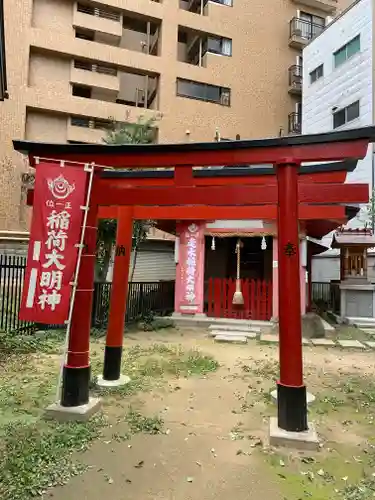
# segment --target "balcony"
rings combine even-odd
[[[119,71],[118,79],[119,81],[119,89],[115,90],[106,88],[99,88],[94,82],[94,85],[86,85],[72,84],[72,95],[78,97],[91,100],[100,101],[103,103],[110,103],[134,107],[158,110],[158,75],[131,73],[132,72]]]
[[[161,21],[151,20],[143,16],[136,18],[125,16],[123,18],[123,32],[121,42],[121,47],[129,50],[141,52],[143,53],[157,56],[159,52]]]
[[[308,42],[323,32],[325,26],[320,25],[301,18],[294,17],[290,22],[289,45],[290,47],[298,49],[303,49],[303,47],[307,45]]]
[[[120,83],[117,68],[113,66],[95,63],[84,60],[75,59],[71,71],[71,83],[84,86],[95,87],[102,89],[119,92],[120,88]]]
[[[208,14],[208,0],[179,0],[179,8],[187,11],[201,15],[203,15],[207,16]]]
[[[300,95],[302,91],[302,66],[297,65],[293,65],[288,68],[289,87],[288,92],[292,95]]]
[[[184,27],[179,27],[178,32],[178,52],[177,57],[178,61],[202,67],[207,67],[207,54],[215,54],[221,56],[232,57],[232,40],[227,38],[219,37],[213,35],[201,33]]]
[[[78,3],[73,18],[73,27],[79,29],[88,30],[100,33],[110,38],[121,39],[122,35],[122,16],[120,12],[95,7],[84,4]]]
[[[102,143],[107,130],[111,127],[111,122],[88,117],[74,117],[72,116],[68,122],[67,139],[69,142],[84,143]]]
[[[327,13],[328,14],[334,14],[338,8],[338,4],[337,0],[292,0],[293,2],[298,4],[300,5],[304,5],[310,8],[319,10]]]
[[[288,134],[293,135],[297,135],[301,134],[301,127],[302,123],[301,116],[298,112],[293,112],[288,115]]]

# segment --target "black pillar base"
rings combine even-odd
[[[121,371],[122,349],[122,346],[116,347],[112,347],[106,346],[105,349],[104,359],[103,378],[105,380],[112,381],[120,379]]]
[[[61,405],[65,407],[73,407],[87,404],[89,401],[89,386],[91,371],[90,366],[81,368],[75,368],[64,366],[63,371]]]
[[[306,386],[297,387],[287,386],[277,383],[277,390],[278,416],[278,427],[290,432],[302,432],[308,430],[307,413]]]

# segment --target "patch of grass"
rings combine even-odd
[[[216,371],[219,367],[219,364],[212,356],[203,354],[198,350],[190,350],[186,352],[180,347],[172,348],[163,344],[156,344],[148,349],[142,349],[138,346],[132,349],[128,353],[128,361],[141,376],[145,376],[160,377],[164,375],[182,376],[203,375]]]
[[[48,488],[55,485],[65,484],[71,477],[80,473],[84,470],[83,466],[72,460],[71,452],[85,450],[91,441],[100,435],[100,430],[104,424],[104,420],[98,417],[86,423],[69,423],[61,424],[38,421],[31,423],[16,422],[6,425],[3,429],[3,435],[0,442],[1,449],[0,460],[0,496],[2,500],[25,500],[42,494]]]
[[[144,416],[139,412],[130,407],[129,411],[125,419],[129,427],[131,433],[143,433],[155,435],[156,434],[160,434],[163,432],[164,422],[159,416],[148,417]]]
[[[312,408],[312,410],[318,414],[327,414],[333,411],[338,411],[340,407],[345,406],[345,401],[332,395],[318,395],[317,399]]]
[[[57,484],[63,484],[72,476],[82,471],[83,467],[73,460],[71,454],[86,448],[91,441],[98,436],[105,421],[99,417],[87,423],[73,423],[59,424],[55,422],[47,422],[41,418],[44,409],[53,399],[55,393],[60,357],[55,354],[60,353],[64,334],[60,331],[49,331],[27,336],[6,335],[2,337],[3,357],[0,375],[0,499],[5,500],[26,500],[42,494],[45,489]],[[5,355],[4,350],[10,353]]]
[[[247,373],[253,376],[258,377],[265,381],[274,380],[278,379],[279,371],[279,366],[278,362],[274,361],[268,361],[251,359],[251,364],[242,365],[241,368],[243,373]]]
[[[36,333],[32,335],[19,335],[10,333],[0,332],[0,363],[4,363],[12,356],[23,354],[27,354],[39,352],[46,353],[57,353],[61,347],[63,337],[62,337],[61,332],[55,331]]]
[[[367,500],[371,498],[371,497],[375,497],[375,477],[365,478],[360,480],[357,484],[351,485],[346,486],[341,493],[341,497],[345,500]]]
[[[371,336],[364,331],[352,325],[339,324],[335,326],[335,331],[334,338],[337,340],[356,340],[363,341],[372,340]]]
[[[4,335],[0,337],[3,359],[0,382],[0,499],[5,500],[25,500],[41,494],[49,487],[67,482],[70,477],[81,472],[85,468],[71,458],[73,452],[83,450],[100,434],[101,429],[105,424],[103,418],[96,418],[87,423],[73,423],[59,424],[42,420],[41,416],[44,408],[52,401],[55,391],[60,358],[55,354],[60,353],[64,335],[62,331],[49,331],[26,337]],[[164,378],[170,376],[201,376],[217,370],[219,365],[215,359],[196,350],[185,351],[180,347],[173,347],[163,344],[156,344],[145,349],[139,346],[124,351],[123,362],[123,373],[130,374],[131,382],[114,390],[101,390],[106,405],[111,405],[123,414],[124,398],[165,383]],[[131,433],[142,432],[154,435],[163,432],[163,420],[158,416],[145,416],[131,408],[126,416],[129,432],[119,434],[115,432],[112,437],[115,441],[123,441],[130,438]],[[101,341],[96,341],[92,360],[95,370],[101,369],[102,352],[98,347]]]
[[[282,452],[275,452],[271,450],[263,450],[263,454],[266,453],[266,460],[279,483],[283,493],[288,500],[298,500],[306,498],[316,500],[368,500],[375,496],[375,479],[373,471],[375,456],[374,447],[370,445],[366,448],[361,450],[354,446],[334,443],[326,443],[326,447],[318,453],[314,453],[310,456],[301,454]]]

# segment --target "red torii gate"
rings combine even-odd
[[[89,341],[96,240],[97,217],[118,216],[117,243],[131,248],[132,218],[171,218],[199,218],[198,211],[206,219],[254,217],[275,217],[277,208],[279,264],[279,280],[280,378],[278,382],[278,426],[287,431],[301,432],[308,429],[306,399],[306,388],[303,382],[301,331],[298,218],[331,218],[338,223],[345,220],[344,207],[330,205],[344,203],[364,203],[368,201],[368,185],[358,184],[343,185],[342,171],[337,172],[335,177],[320,179],[319,190],[312,177],[325,174],[314,174],[298,184],[298,173],[302,162],[332,161],[365,158],[369,142],[375,142],[375,127],[366,127],[361,129],[332,133],[261,140],[209,143],[110,146],[106,145],[76,145],[31,143],[24,141],[14,141],[15,150],[29,154],[30,164],[35,166],[35,158],[40,157],[86,163],[118,168],[131,168],[175,167],[173,180],[157,185],[131,187],[128,180],[120,182],[97,172],[95,177],[85,239],[86,244],[78,281],[78,292],[74,306],[67,364],[65,365],[61,406],[72,407],[88,404],[89,398]],[[126,302],[127,278],[130,255],[128,251],[123,259],[116,259],[112,291],[104,370],[104,378],[110,380],[119,376]],[[230,167],[256,164],[274,164],[277,172],[277,182],[270,178],[258,183],[249,181],[245,186],[237,177],[221,185],[198,183],[193,174],[193,166],[226,165]]]

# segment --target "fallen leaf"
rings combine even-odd
[[[191,477],[187,477],[187,482],[191,482],[189,483],[193,482],[193,478]]]
[[[144,464],[144,463],[143,459],[142,461],[138,462],[138,464],[133,467],[137,468],[142,468]]]

